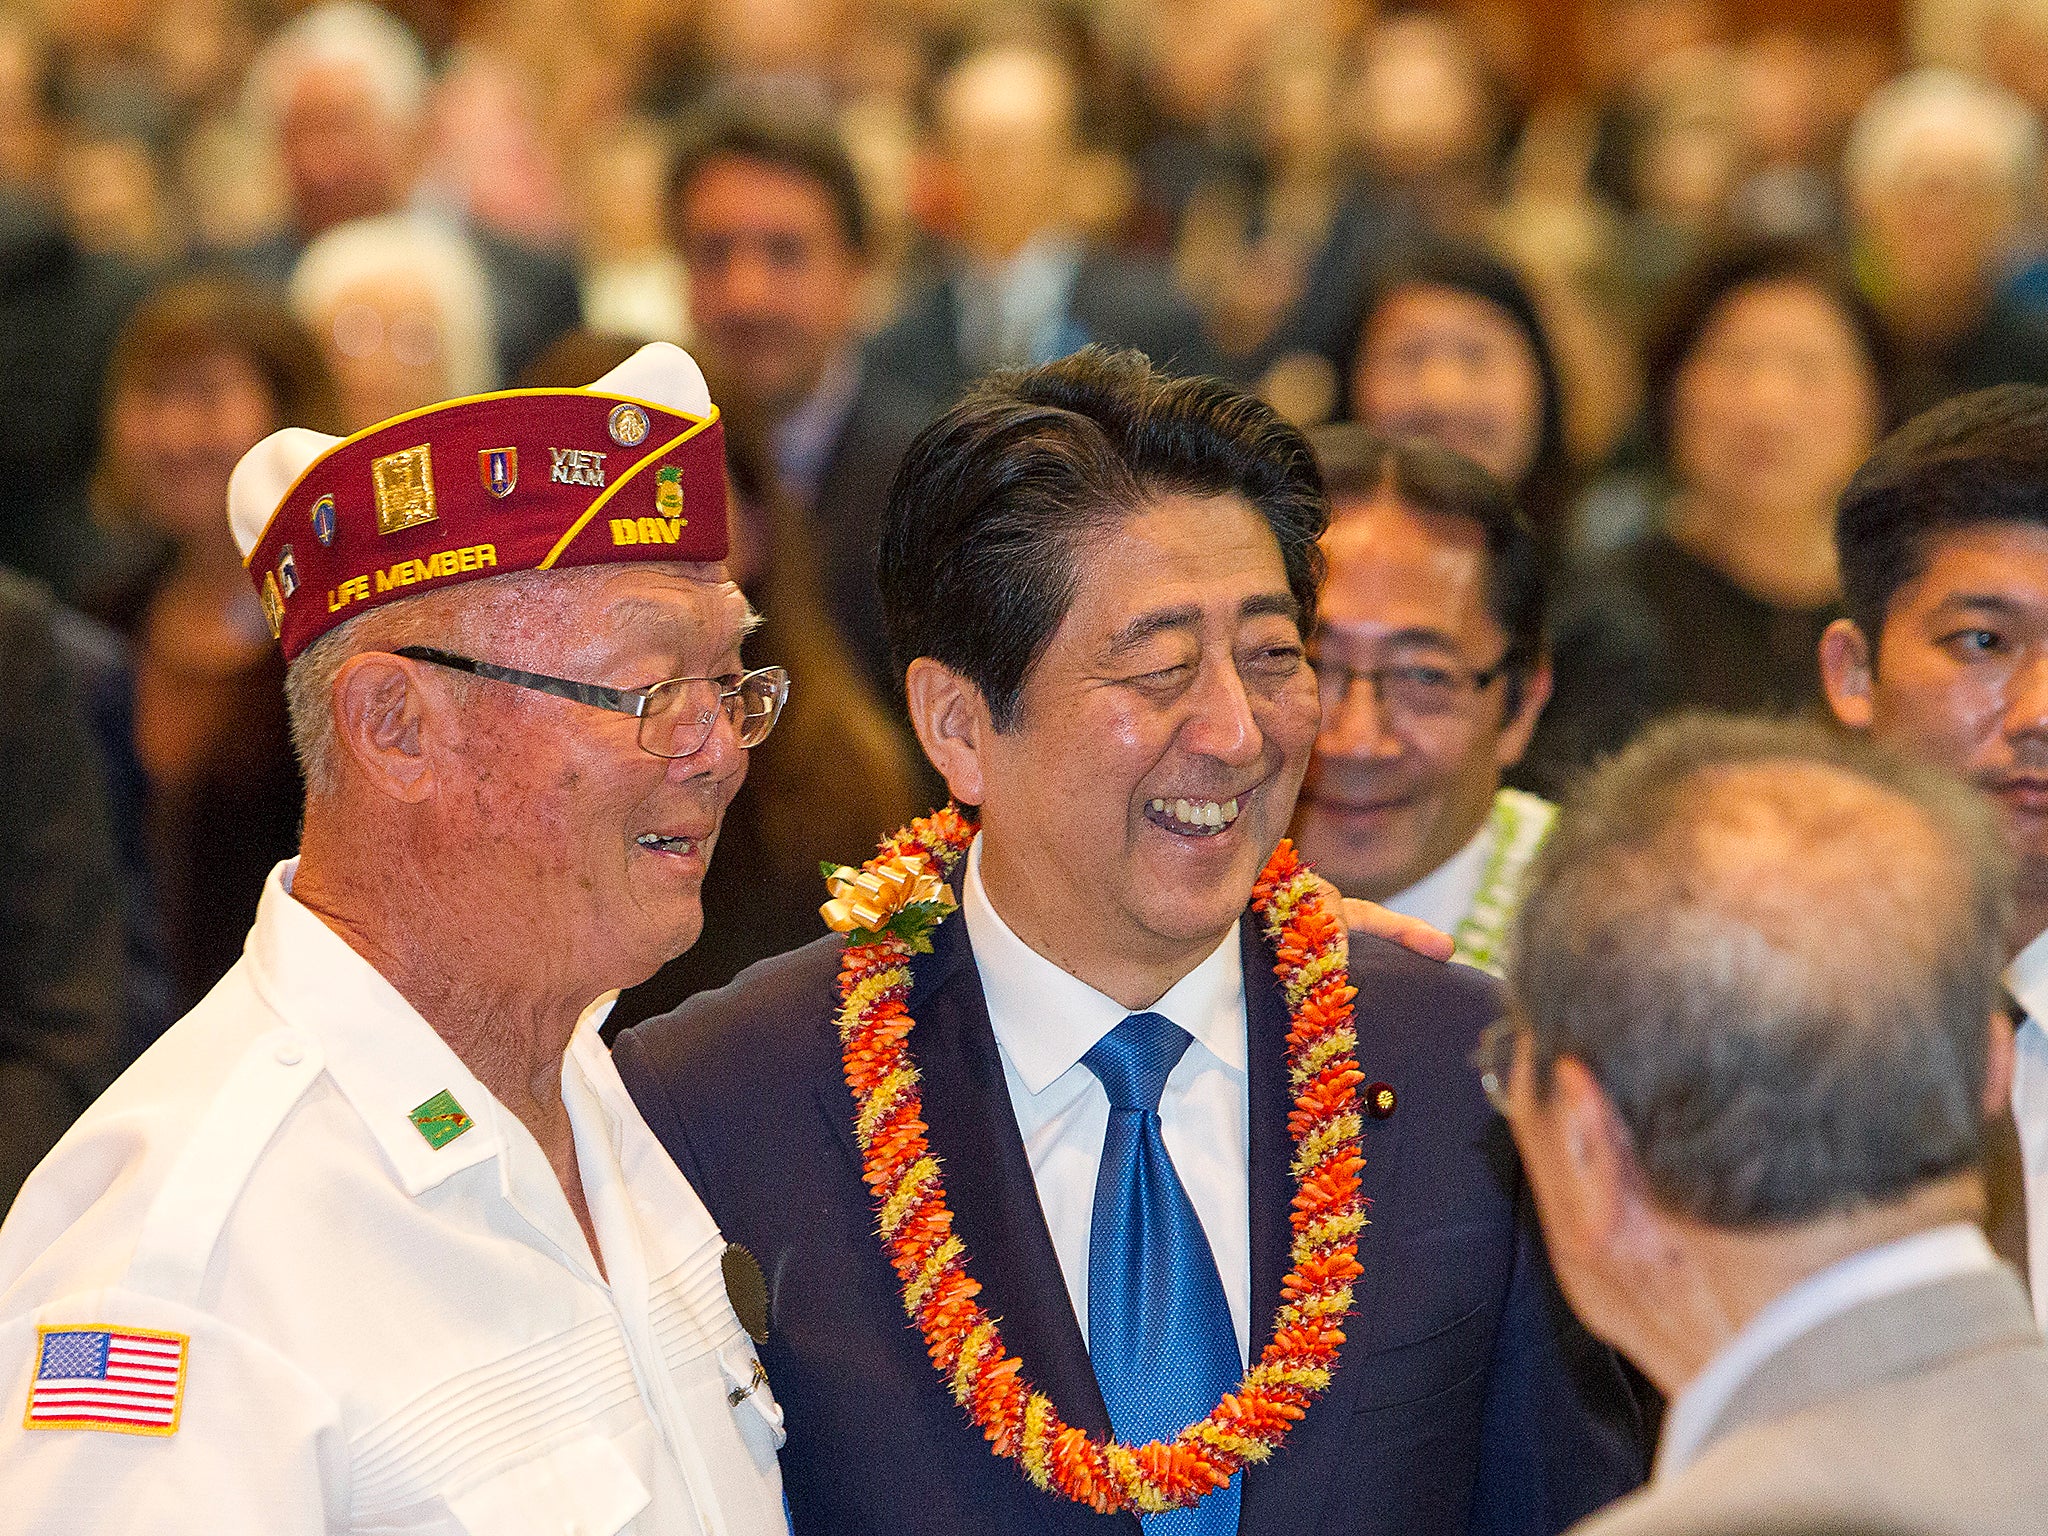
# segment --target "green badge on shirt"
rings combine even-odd
[[[471,1128],[474,1122],[449,1092],[444,1089],[411,1111],[409,1117],[411,1122],[433,1149],[438,1150]]]

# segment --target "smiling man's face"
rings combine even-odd
[[[489,928],[515,951],[527,936],[591,992],[633,985],[694,943],[702,928],[701,886],[723,815],[744,778],[747,758],[730,719],[721,712],[702,748],[685,758],[661,759],[640,748],[636,718],[491,681],[462,683],[461,736],[452,746],[462,763],[449,813],[468,823],[465,860],[475,873],[476,905],[505,907]],[[644,564],[563,573],[546,587],[530,582],[510,618],[492,624],[486,661],[629,690],[679,676],[716,677],[740,672],[740,644],[749,624],[746,601],[718,567]]]
[[[1248,904],[1253,884],[1286,828],[1315,736],[1319,708],[1279,545],[1260,512],[1240,496],[1160,495],[1082,542],[1075,555],[1078,580],[1071,606],[1027,680],[1013,728],[991,735],[982,757],[983,876],[996,909],[1027,942],[1078,975],[1107,955],[1173,972],[1206,956]]]
[[[1547,674],[1539,669],[1512,692],[1502,671],[1509,639],[1488,605],[1489,558],[1484,530],[1473,519],[1422,512],[1383,492],[1342,506],[1322,542],[1328,563],[1314,646],[1318,666],[1326,673],[1322,727],[1295,830],[1307,859],[1346,894],[1383,902],[1426,876],[1459,851],[1486,822],[1504,769],[1521,758],[1548,694]],[[1383,668],[1454,678],[1460,683],[1441,710],[1417,714],[1361,676]],[[1462,686],[1477,674],[1491,674],[1482,687]]]

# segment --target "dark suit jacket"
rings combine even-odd
[[[1333,1383],[1270,1462],[1246,1473],[1241,1532],[1402,1536],[1554,1532],[1638,1483],[1646,1469],[1641,1424],[1611,1356],[1573,1324],[1547,1273],[1505,1129],[1485,1104],[1465,1055],[1495,1010],[1493,985],[1476,971],[1436,964],[1380,942],[1356,940],[1353,950],[1361,1065],[1400,1096],[1392,1118],[1367,1122],[1363,1182],[1373,1218],[1361,1242],[1357,1309]],[[905,1317],[860,1173],[833,1015],[840,941],[832,937],[762,964],[619,1039],[615,1058],[633,1098],[728,1235],[758,1255],[770,1280],[773,1334],[761,1354],[787,1416],[784,1484],[801,1533],[1131,1533],[1139,1526],[1034,1490],[1016,1465],[996,1457],[949,1395]],[[914,967],[912,1051],[924,1078],[924,1114],[984,1305],[1001,1320],[1006,1344],[1071,1424],[1106,1435],[1107,1418],[1017,1131],[965,924],[955,919]],[[1290,1184],[1284,1000],[1272,975],[1273,953],[1244,923],[1249,1035],[1252,1308],[1255,1350],[1265,1345],[1287,1261]]]
[[[24,1180],[66,1130],[127,1064],[125,1030],[124,878],[116,841],[132,837],[132,827],[115,828],[84,688],[46,590],[0,566],[0,711],[0,880],[0,1215],[4,1215]]]
[[[1082,255],[1068,300],[1062,350],[1069,353],[1091,343],[1140,349],[1165,371],[1182,374],[1215,374],[1223,371],[1223,361],[1202,330],[1199,315],[1161,267],[1097,252]],[[960,352],[959,309],[953,281],[947,277],[929,285],[909,298],[895,320],[872,340],[869,353],[876,368],[913,391],[946,405],[957,399],[976,375]]]
[[[145,284],[119,261],[84,251],[63,228],[56,211],[20,192],[0,190],[0,564],[49,583],[65,601],[78,601],[82,579],[105,541],[90,518],[86,487],[99,449],[103,387],[114,342]]]
[[[859,385],[822,470],[808,514],[818,535],[826,607],[880,699],[893,703],[901,689],[901,675],[892,667],[877,583],[876,562],[883,519],[896,470],[915,435],[939,413],[936,401],[920,393],[863,358]]]

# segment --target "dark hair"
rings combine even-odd
[[[1966,1169],[1981,1156],[1988,1025],[2003,962],[2011,866],[1989,808],[1962,782],[1818,723],[1687,714],[1658,723],[1581,784],[1532,870],[1508,969],[1513,1013],[1530,1031],[1537,1095],[1547,1095],[1558,1056],[1583,1062],[1613,1103],[1652,1194],[1663,1207],[1727,1229],[1806,1219],[1901,1197],[1920,1184]]]
[[[199,359],[226,353],[240,357],[258,373],[269,395],[279,424],[329,432],[338,431],[340,411],[334,383],[316,339],[274,292],[243,278],[213,272],[167,281],[142,300],[118,332],[103,381],[108,400],[132,384],[145,383]],[[146,488],[128,484],[117,456],[103,449],[93,488],[95,506],[101,517],[118,522],[146,503]]]
[[[1353,414],[1350,399],[1351,384],[1368,329],[1388,302],[1402,292],[1425,287],[1443,288],[1483,299],[1504,313],[1522,334],[1535,361],[1540,387],[1540,417],[1537,445],[1529,466],[1514,488],[1526,516],[1548,545],[1559,536],[1572,490],[1572,474],[1564,437],[1563,393],[1555,357],[1542,319],[1529,288],[1510,266],[1479,246],[1431,238],[1403,247],[1378,267],[1368,282],[1355,324],[1350,328],[1345,355],[1338,359],[1347,417]]]
[[[1927,542],[1937,532],[1982,523],[2017,523],[2048,527],[2048,387],[2011,383],[1956,397],[1919,415],[1884,439],[1848,484],[1838,505],[1836,544],[1847,611],[1875,647],[1894,594],[1923,571]]]
[[[828,196],[848,247],[863,254],[869,247],[870,221],[859,178],[844,142],[828,113],[807,95],[790,90],[759,86],[720,94],[704,107],[679,136],[670,166],[664,202],[672,238],[679,238],[682,205],[697,175],[717,158],[736,158],[760,163],[810,179]]]
[[[1849,324],[1866,359],[1878,395],[1880,424],[1886,430],[1897,423],[1894,350],[1882,321],[1833,253],[1823,246],[1793,239],[1767,238],[1732,244],[1707,252],[1676,281],[1651,324],[1643,350],[1645,431],[1660,461],[1670,461],[1677,380],[1726,303],[1746,289],[1773,284],[1798,284],[1825,298]]]
[[[878,573],[885,618],[898,670],[920,655],[937,660],[976,684],[998,729],[1013,726],[1026,679],[1071,605],[1078,543],[1163,492],[1242,496],[1260,511],[1276,537],[1302,627],[1310,625],[1323,564],[1317,542],[1327,523],[1328,503],[1313,453],[1300,433],[1263,402],[1215,379],[1163,375],[1139,352],[1088,347],[1057,363],[992,375],[914,439],[893,481],[880,545]]]
[[[1505,483],[1476,462],[1438,443],[1420,438],[1391,439],[1353,422],[1316,427],[1309,433],[1336,513],[1345,499],[1366,499],[1385,492],[1418,511],[1475,522],[1484,534],[1487,555],[1486,598],[1489,612],[1507,637],[1505,708],[1510,717],[1519,710],[1521,690],[1544,654],[1549,582],[1538,539]]]
[[[282,423],[328,431],[336,425],[339,413],[334,386],[317,341],[275,292],[236,276],[208,272],[167,282],[153,290],[131,314],[116,339],[106,375],[108,393],[196,358],[229,351],[242,357],[262,376]]]

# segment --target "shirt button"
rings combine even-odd
[[[275,1059],[281,1066],[290,1067],[298,1065],[303,1059],[304,1054],[303,1049],[296,1041],[286,1041],[278,1046],[275,1053]]]

